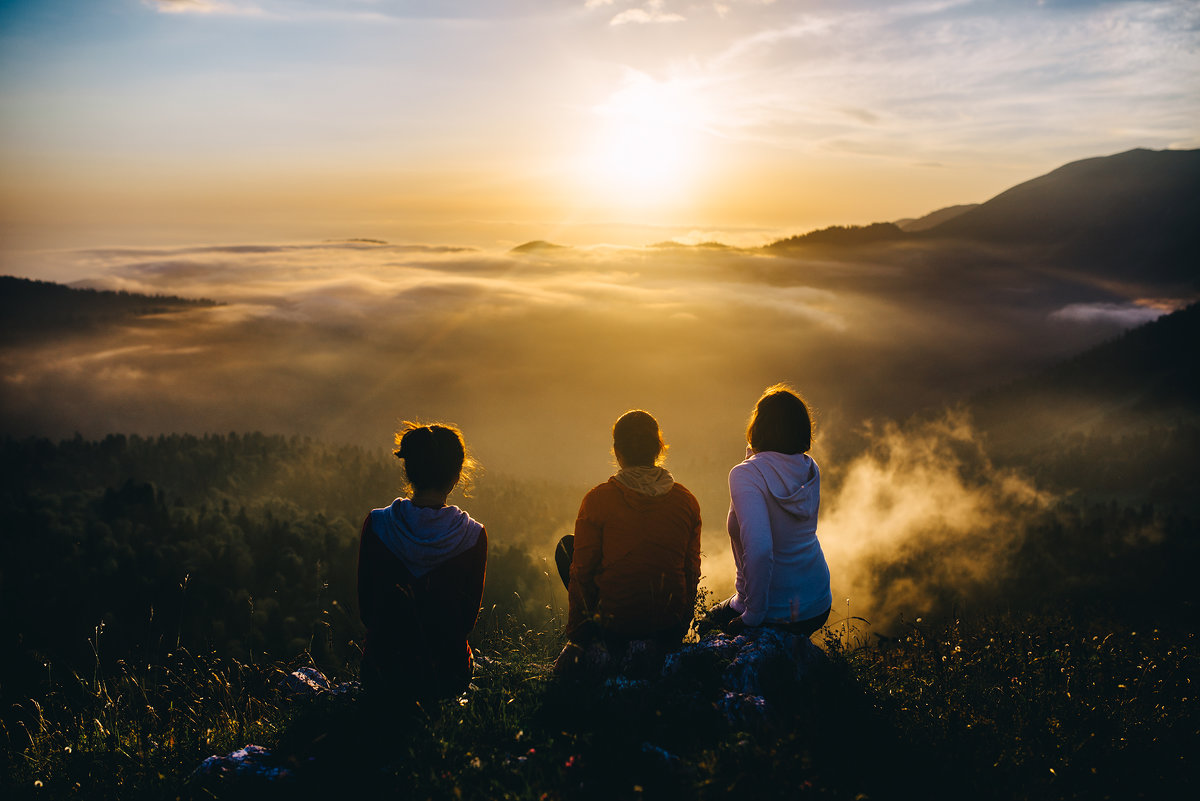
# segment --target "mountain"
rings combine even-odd
[[[55,283],[0,275],[0,345],[39,336],[87,330],[122,319],[178,311],[188,308],[218,305],[213,301],[205,299],[196,300],[164,295],[147,295],[128,292],[75,288]]]
[[[512,253],[524,253],[549,252],[567,249],[567,246],[560,245],[543,240],[534,240],[514,247],[509,251]]]
[[[979,206],[939,224],[919,235],[929,239],[959,239],[998,245],[1032,246],[1040,251],[1033,256],[1044,266],[1086,270],[1094,276],[1127,280],[1146,280],[1200,286],[1200,150],[1156,151],[1137,149],[1111,156],[1075,161],[1040,177],[1015,186]]]
[[[833,226],[776,241],[765,246],[767,251],[777,251],[806,246],[825,246],[840,247],[866,245],[892,241],[904,238],[905,233],[893,223],[885,222],[861,226]]]
[[[1200,304],[1194,304],[1139,327],[1030,377],[976,395],[968,405],[976,424],[986,434],[994,454],[1004,459],[1051,466],[1062,485],[1086,483],[1086,476],[1103,470],[1113,475],[1110,492],[1142,482],[1162,482],[1165,476],[1186,487],[1185,495],[1193,496],[1195,454],[1200,444],[1200,337]],[[1138,467],[1116,468],[1136,462]]]
[[[964,213],[976,208],[981,204],[960,204],[940,209],[915,219],[907,218],[895,221],[894,224],[903,231],[911,233],[930,229]]]

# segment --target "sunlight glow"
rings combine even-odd
[[[641,73],[631,73],[625,85],[592,111],[602,120],[590,153],[584,157],[583,173],[591,192],[604,202],[627,207],[667,204],[685,197],[703,164],[702,155],[707,109],[696,87],[680,82],[659,82]]]

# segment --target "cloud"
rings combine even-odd
[[[1054,319],[1086,324],[1107,323],[1123,328],[1131,328],[1154,320],[1171,310],[1134,303],[1125,304],[1111,303],[1072,303],[1052,312],[1050,316]]]
[[[246,5],[216,0],[143,0],[143,2],[161,13],[174,14],[200,14],[250,16],[265,16],[265,12],[256,5]]]
[[[867,7],[857,3],[785,13],[779,4],[755,28],[744,14],[729,28],[736,36],[713,56],[697,54],[680,69],[712,84],[712,103],[722,108],[713,130],[725,138],[817,153],[829,149],[878,159],[959,164],[969,159],[1029,161],[1033,146],[1040,161],[1136,146],[1167,146],[1193,127],[1190,120],[1200,113],[1200,99],[1180,94],[1182,76],[1195,73],[1194,57],[1200,10],[1193,2],[1103,3],[1040,8],[1022,4],[984,4],[969,2],[915,2]]]
[[[622,11],[611,19],[609,25],[618,26],[626,24],[651,24],[672,23],[685,21],[685,17],[677,13],[666,11],[664,7],[664,0],[648,0],[644,8],[635,8]]]

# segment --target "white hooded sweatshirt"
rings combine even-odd
[[[415,506],[409,499],[398,498],[388,507],[373,510],[370,514],[371,527],[384,545],[402,561],[415,578],[419,578],[441,564],[466,551],[477,543],[484,526],[474,520],[464,511],[455,506],[428,508]]]
[[[766,451],[753,454],[730,471],[729,480],[731,503],[728,526],[737,572],[732,606],[747,625],[756,626],[771,622],[794,622],[819,616],[831,607],[830,573],[816,534],[820,494],[820,476],[817,464],[806,454],[787,454]]]

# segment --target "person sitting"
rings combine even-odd
[[[480,613],[487,558],[487,535],[483,526],[458,507],[445,505],[449,494],[472,465],[460,431],[452,425],[407,423],[397,435],[395,456],[403,461],[412,498],[396,498],[390,506],[370,511],[362,526],[358,564],[358,597],[361,618],[367,629],[361,672],[366,692],[397,702],[426,702],[454,696],[466,690],[473,673],[473,654],[467,639]]]
[[[784,384],[768,387],[757,403],[747,428],[747,458],[729,472],[730,507],[727,523],[736,569],[735,594],[709,611],[701,623],[701,630],[717,628],[735,634],[747,627],[769,626],[807,637],[825,625],[831,610],[830,572],[816,533],[820,495],[820,473],[816,462],[808,455],[812,442],[812,422],[808,406],[801,397]]]
[[[632,640],[649,640],[665,651],[679,646],[692,621],[700,571],[701,516],[696,498],[660,465],[666,446],[654,416],[636,409],[621,416],[613,426],[613,449],[619,469],[608,481],[590,490],[583,498],[572,535],[565,536],[556,549],[556,565],[568,591],[569,609],[566,631],[569,642],[555,667],[561,673],[578,664],[585,647],[602,642],[610,654],[622,653]]]

